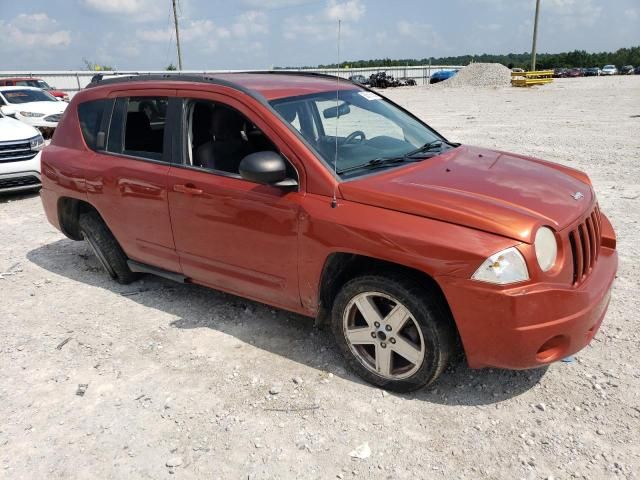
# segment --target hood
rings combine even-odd
[[[38,135],[39,131],[31,126],[18,120],[11,118],[0,117],[0,142],[17,141],[30,139]]]
[[[36,102],[30,102],[19,104],[10,104],[5,107],[5,109],[9,109],[14,112],[26,111],[36,113],[42,113],[46,115],[61,113],[66,109],[68,103],[59,101],[40,101]]]
[[[460,146],[436,157],[413,164],[340,184],[340,191],[346,200],[404,212],[457,224],[497,234],[531,244],[533,234],[539,225],[547,225],[558,231],[570,224],[592,205],[594,198],[588,177],[579,171],[548,162],[519,155],[467,146]],[[584,196],[578,200],[573,198],[579,191]]]

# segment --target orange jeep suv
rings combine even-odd
[[[362,85],[322,75],[263,72],[195,76],[177,75],[145,76],[99,81],[74,96],[42,158],[42,201],[49,221],[71,239],[86,240],[110,276],[120,283],[133,282],[141,272],[221,290],[312,317],[330,325],[348,364],[367,381],[390,390],[409,391],[433,382],[460,348],[470,366],[521,369],[541,366],[575,353],[590,343],[605,315],[617,266],[616,238],[610,222],[600,210],[589,178],[582,172],[531,157],[452,143],[406,110]]]

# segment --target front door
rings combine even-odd
[[[302,194],[295,190],[261,185],[242,179],[238,173],[239,162],[246,154],[269,149],[278,150],[277,146],[250,117],[250,111],[245,108],[244,113],[222,101],[189,97],[184,100],[184,157],[182,165],[171,165],[168,178],[169,206],[176,249],[179,255],[183,273],[195,282],[285,308],[298,309],[300,305],[297,266],[298,244],[298,219]],[[297,175],[292,167],[292,176]]]

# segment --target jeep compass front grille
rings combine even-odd
[[[31,150],[29,141],[21,141],[19,142],[0,142],[0,163],[5,162],[10,162],[26,160],[33,158],[37,153]]]
[[[601,220],[598,206],[596,206],[592,212],[578,225],[569,234],[569,239],[571,246],[573,261],[573,285],[581,283],[589,274],[594,267],[599,255],[601,243]]]

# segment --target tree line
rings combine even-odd
[[[492,63],[500,63],[510,68],[516,67],[528,69],[531,61],[529,52],[523,53],[467,55],[434,58],[436,57],[417,59],[392,59],[388,58],[367,60],[345,61],[339,64],[318,65],[317,68],[368,68],[402,66],[415,66],[431,64],[436,65],[466,65],[473,62]],[[612,64],[619,67],[625,65],[640,66],[640,45],[629,48],[622,48],[612,52],[596,52],[590,53],[583,50],[550,54],[551,53],[538,53],[536,59],[536,69],[547,69],[559,67],[571,68],[576,67],[601,67],[607,64]]]

